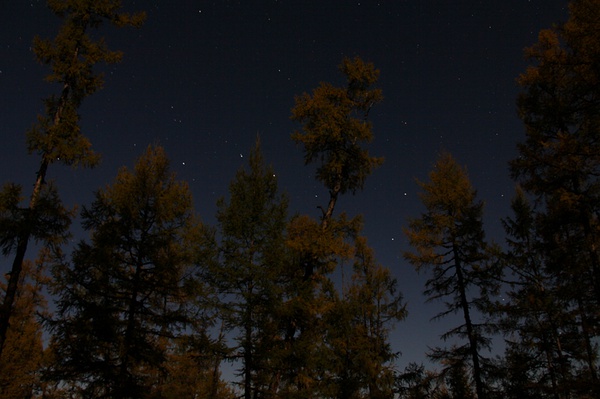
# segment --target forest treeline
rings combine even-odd
[[[54,40],[35,38],[34,51],[39,61],[52,69],[47,80],[60,84],[60,92],[45,99],[46,110],[26,136],[28,150],[40,158],[31,193],[24,193],[20,184],[6,182],[0,191],[0,248],[12,266],[0,288],[0,398],[245,398],[433,399],[500,398],[600,398],[598,348],[600,329],[600,0],[572,0],[568,21],[540,32],[538,42],[525,50],[531,65],[517,79],[522,90],[516,102],[526,133],[509,168],[516,185],[511,214],[504,217],[505,243],[487,242],[482,221],[484,208],[465,170],[449,153],[440,154],[426,181],[419,182],[424,212],[411,218],[404,230],[411,247],[404,260],[428,276],[423,295],[446,306],[436,317],[454,320],[454,325],[426,355],[438,366],[433,370],[415,362],[400,370],[389,333],[409,315],[390,269],[378,263],[362,229],[361,216],[335,212],[338,198],[362,190],[366,179],[384,160],[368,153],[373,134],[368,112],[383,99],[375,66],[358,58],[343,60],[339,68],[346,84],[322,83],[311,92],[297,96],[290,116],[299,126],[291,137],[303,151],[305,163],[315,165],[315,178],[328,190],[329,198],[316,215],[292,214],[274,171],[262,155],[259,137],[246,165],[231,179],[228,194],[218,201],[215,226],[204,224],[196,214],[188,185],[174,176],[163,148],[150,145],[131,168],[121,168],[112,183],[94,193],[93,202],[82,205],[80,220],[89,237],[69,246],[71,221],[77,216],[62,204],[58,190],[45,176],[54,164],[93,166],[99,158],[80,129],[78,109],[84,99],[102,87],[102,75],[94,71],[97,64],[117,62],[122,56],[88,34],[102,24],[141,27],[146,15],[124,13],[116,0],[48,0],[48,7],[64,22]],[[223,378],[223,364],[230,363],[236,374]],[[36,254],[26,254],[30,243],[37,242]]]

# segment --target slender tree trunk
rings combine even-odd
[[[466,285],[464,279],[461,262],[456,245],[453,249],[456,273],[458,282],[458,287],[460,294],[461,302],[469,343],[469,351],[471,355],[471,359],[473,364],[473,378],[475,382],[477,395],[478,399],[483,399],[485,398],[483,385],[481,377],[481,371],[477,346],[477,342],[470,314],[469,305],[467,301],[466,290]]]
[[[252,327],[253,322],[252,305],[249,305],[247,309],[248,315],[246,321],[244,342],[243,346],[244,354],[243,353],[244,361],[244,399],[252,399],[252,374],[254,370],[253,357]],[[252,289],[250,286],[249,290],[250,300],[253,300]]]
[[[585,342],[586,356],[586,360],[589,370],[591,381],[595,389],[597,389],[598,379],[595,361],[596,354],[594,349],[592,346],[592,338],[590,334],[590,328],[585,307],[582,299],[578,294],[577,302],[580,315],[580,323],[583,336]]]
[[[218,399],[219,383],[220,365],[222,358],[219,356],[215,356],[213,368],[212,373],[212,378],[210,388],[210,397],[207,399]],[[224,338],[224,322],[222,321],[220,326],[219,333],[218,343],[222,342]]]
[[[321,221],[321,231],[325,232],[328,227],[333,214],[338,197],[341,190],[341,177],[340,177],[331,191],[330,189],[330,198],[328,203],[327,210],[323,210],[323,208],[319,206],[323,213]],[[304,267],[304,281],[310,280],[314,273],[314,270],[317,259],[311,258],[305,262]]]
[[[36,222],[35,213],[36,204],[43,185],[45,182],[45,178],[48,166],[48,162],[44,157],[39,169],[28,209],[25,210],[25,216],[24,220],[25,228],[23,232],[18,238],[16,251],[9,277],[4,300],[0,312],[0,358],[2,357],[2,353],[5,343],[11,315],[20,277],[22,270],[22,266],[27,249],[32,230],[32,224]]]
[[[46,176],[49,164],[49,160],[44,153],[42,157],[28,208],[25,211],[25,216],[24,221],[25,227],[22,233],[18,238],[16,251],[11,270],[3,304],[0,309],[0,359],[2,358],[2,354],[10,321],[12,310],[24,259],[32,232],[34,223],[36,223],[36,207],[42,188],[45,183]],[[70,85],[67,83],[64,84],[59,103],[53,118],[53,122],[55,126],[60,123],[63,109],[68,100],[70,92]],[[77,49],[74,56],[77,57]]]
[[[217,399],[219,383],[220,360],[221,359],[215,359],[212,374],[212,378],[210,388],[210,398],[208,399]]]
[[[559,388],[559,392],[562,392],[565,399],[569,399],[571,396],[571,390],[569,382],[570,380],[569,372],[567,368],[565,356],[563,354],[561,341],[559,336],[557,335],[555,339],[558,355],[558,359],[560,364],[561,370],[562,383]]]
[[[552,389],[552,395],[554,399],[560,399],[557,379],[556,372],[554,364],[554,359],[551,348],[550,340],[545,332],[545,328],[542,322],[536,317],[536,321],[539,327],[542,332],[542,344],[544,349],[543,351],[545,355],[547,364],[546,367],[550,376],[551,383]],[[552,320],[550,315],[549,317],[551,321]]]
[[[329,202],[327,205],[327,211],[323,214],[323,218],[321,221],[321,228],[324,232],[329,225],[329,222],[333,216],[333,211],[339,195],[340,194],[341,184],[339,181],[335,186],[334,189],[329,192]]]
[[[120,350],[119,356],[121,361],[116,395],[114,395],[115,399],[125,399],[134,393],[129,391],[129,373],[131,350],[133,345],[135,325],[135,317],[137,312],[139,288],[142,270],[142,264],[140,260],[136,266],[134,278],[132,286],[132,291],[127,311],[127,320],[126,329],[124,335],[124,340]]]
[[[341,190],[341,176],[338,181],[330,192],[330,197],[327,209],[324,213],[322,218],[321,227],[324,232],[327,228],[330,220],[331,220],[338,197]]]
[[[550,354],[548,350],[545,351],[546,356],[547,368],[549,372],[551,380],[552,391],[552,395],[554,399],[560,399],[560,395],[559,394],[557,381],[556,374],[553,363],[553,359],[551,353]]]

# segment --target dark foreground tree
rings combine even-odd
[[[239,397],[227,382],[222,379],[219,366],[223,358],[216,353],[206,350],[207,343],[201,345],[201,351],[198,351],[197,343],[192,340],[178,340],[166,358],[164,375],[152,398],[161,399],[192,399],[196,398],[209,399],[234,399]]]
[[[328,352],[324,347],[328,321],[324,316],[331,308],[337,295],[331,276],[341,261],[351,259],[353,251],[352,241],[358,230],[359,219],[348,220],[345,215],[332,218],[326,230],[322,230],[322,226],[317,220],[304,215],[293,217],[287,228],[287,242],[291,264],[288,274],[288,281],[286,285],[286,294],[280,320],[284,334],[283,367],[282,373],[281,396],[291,398],[304,398],[319,397],[327,382],[322,380],[322,373],[327,372]],[[305,273],[308,262],[312,263],[314,272],[308,278]]]
[[[9,239],[10,245],[6,245],[2,236],[3,255],[14,252],[14,258],[6,291],[0,311],[0,357],[1,357],[24,259],[28,244],[31,238],[39,238],[40,226],[44,221],[44,212],[40,212],[40,203],[56,194],[47,195],[44,188],[47,170],[52,163],[60,163],[73,166],[92,166],[98,162],[98,155],[92,151],[90,141],[80,132],[78,109],[84,98],[101,88],[103,77],[92,70],[95,65],[103,62],[112,63],[121,60],[121,53],[108,50],[103,40],[93,40],[89,35],[89,31],[99,27],[104,20],[118,26],[140,26],[144,18],[143,14],[130,15],[120,12],[122,2],[110,0],[49,0],[48,5],[53,12],[63,19],[63,24],[57,36],[53,41],[36,38],[33,47],[37,58],[41,63],[50,65],[52,71],[46,79],[61,86],[60,94],[51,96],[45,100],[46,112],[38,117],[38,123],[27,133],[27,144],[30,153],[37,153],[40,157],[40,162],[28,207],[20,210],[10,222],[18,224],[16,229],[7,231],[13,235]],[[55,203],[54,208],[59,209],[61,204]],[[60,233],[66,231],[66,225]]]
[[[240,384],[245,399],[270,397],[276,389],[278,368],[277,357],[281,342],[278,317],[282,303],[288,266],[285,245],[285,231],[287,220],[287,198],[278,192],[277,178],[272,168],[266,165],[257,139],[256,147],[251,151],[248,168],[239,169],[229,188],[229,198],[219,200],[217,218],[219,225],[221,259],[217,267],[211,269],[209,278],[214,281],[221,296],[220,315],[235,342],[232,352],[240,361],[239,373],[242,378]]]
[[[430,182],[419,183],[422,189],[421,198],[426,210],[420,218],[411,220],[405,232],[415,252],[405,252],[405,257],[419,271],[425,268],[431,268],[431,277],[427,280],[425,294],[432,300],[443,300],[446,306],[446,310],[436,315],[436,319],[457,313],[461,314],[463,323],[447,332],[441,337],[445,340],[454,337],[467,342],[462,345],[449,349],[437,348],[428,355],[435,360],[443,361],[451,372],[454,365],[470,364],[478,398],[486,398],[483,379],[481,349],[489,348],[490,342],[485,335],[485,324],[476,321],[478,317],[477,311],[482,311],[486,295],[495,289],[495,283],[487,273],[486,261],[488,256],[482,225],[482,202],[476,200],[476,192],[471,185],[466,173],[449,154],[442,154],[429,175]]]
[[[29,262],[25,262],[23,266],[23,273],[16,292],[11,328],[8,332],[5,347],[5,355],[0,361],[0,398],[31,398],[40,387],[39,371],[41,367],[43,355],[42,332],[42,326],[37,319],[37,314],[44,312],[46,304],[41,290],[43,282],[42,270]],[[4,291],[6,287],[5,283],[0,283],[0,292]]]
[[[396,376],[396,390],[397,394],[400,399],[436,399],[440,397],[440,388],[437,383],[437,377],[433,372],[426,370],[422,364],[411,362],[405,368],[405,369]]]
[[[188,187],[185,183],[176,181],[162,148],[149,147],[145,154],[139,159],[133,171],[123,167],[111,186],[97,192],[93,204],[82,211],[83,225],[91,235],[90,242],[80,241],[69,262],[63,261],[54,266],[52,292],[57,297],[55,318],[50,322],[52,337],[50,343],[54,361],[47,369],[47,377],[83,397],[138,398],[149,397],[160,374],[164,371],[166,355],[173,341],[181,335],[181,330],[192,323],[189,306],[195,294],[186,288],[194,287],[195,255],[202,227],[194,214],[192,200]]]
[[[505,397],[540,397],[544,395],[557,399],[571,395],[573,386],[581,373],[576,366],[586,348],[577,332],[576,309],[569,298],[562,295],[561,282],[555,279],[548,268],[543,249],[544,245],[538,234],[538,219],[523,191],[519,189],[512,203],[513,216],[503,221],[507,237],[507,250],[503,257],[506,279],[509,284],[506,290],[506,301],[501,301],[495,305],[501,317],[501,325],[506,337],[506,352],[500,368],[502,372],[499,378],[502,382]]]
[[[390,270],[377,263],[373,251],[367,244],[366,238],[358,236],[354,242],[353,269],[350,283],[343,282],[342,293],[334,296],[331,306],[325,314],[325,345],[322,346],[325,372],[322,378],[325,382],[324,391],[328,397],[343,399],[366,397],[374,399],[390,399],[394,397],[395,378],[393,364],[398,355],[391,348],[389,335],[396,322],[404,319],[407,313],[400,294],[397,290],[397,281],[392,276]]]
[[[597,342],[600,326],[597,309],[600,305],[600,61],[600,31],[597,24],[600,19],[600,0],[574,0],[569,5],[570,17],[566,23],[540,32],[538,42],[526,51],[533,64],[518,78],[523,90],[518,100],[519,114],[526,127],[526,140],[518,145],[519,157],[511,162],[511,174],[536,201],[537,234],[542,242],[540,248],[546,271],[557,285],[561,300],[567,301],[567,308],[572,310],[576,324],[567,328],[577,328],[583,353],[572,355],[585,363],[585,369],[580,370],[588,382],[579,381],[579,388],[585,385],[592,396],[598,396],[600,389]]]

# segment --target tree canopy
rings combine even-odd
[[[384,160],[371,155],[368,148],[375,135],[368,113],[383,99],[375,66],[358,58],[344,58],[339,68],[346,84],[321,83],[311,92],[297,96],[290,117],[300,125],[290,138],[302,147],[305,165],[316,166],[315,178],[330,194],[317,215],[292,213],[290,197],[283,193],[259,139],[216,206],[214,227],[200,221],[188,184],[173,173],[165,148],[150,144],[131,168],[122,166],[111,183],[98,189],[80,212],[63,206],[55,183],[45,181],[50,164],[93,167],[100,160],[80,127],[79,108],[85,98],[102,88],[103,78],[95,69],[98,64],[117,62],[123,57],[93,33],[104,24],[140,27],[145,15],[125,13],[120,0],[48,0],[49,9],[63,21],[55,40],[35,38],[33,48],[38,61],[51,67],[47,80],[59,85],[59,92],[45,99],[45,112],[27,134],[28,151],[39,156],[39,167],[28,204],[21,185],[8,182],[0,190],[0,247],[4,256],[14,256],[12,267],[0,284],[4,299],[0,312],[0,396],[32,398],[107,398],[314,399],[470,398],[587,399],[599,396],[600,276],[600,225],[599,142],[600,0],[572,0],[569,20],[539,33],[538,42],[525,51],[531,64],[518,80],[522,90],[516,102],[526,133],[509,168],[517,186],[510,216],[498,220],[504,228],[504,242],[497,245],[486,240],[482,202],[464,167],[448,152],[441,153],[425,181],[417,181],[423,211],[409,218],[404,230],[408,245],[403,260],[425,275],[424,297],[443,306],[432,320],[444,318],[452,324],[426,354],[440,369],[406,359],[407,368],[398,371],[404,342],[393,341],[392,330],[410,314],[400,290],[408,270],[379,263],[364,215],[352,215],[337,206],[340,196],[365,190],[367,178]],[[34,262],[24,259],[29,241],[40,243],[40,253]],[[71,222],[81,225],[85,234],[72,238]]]

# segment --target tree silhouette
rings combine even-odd
[[[429,175],[429,182],[419,184],[422,190],[421,199],[427,210],[417,219],[411,219],[405,232],[415,252],[406,252],[405,257],[419,271],[426,267],[431,268],[432,276],[427,280],[425,294],[432,300],[444,300],[446,310],[438,314],[436,318],[444,317],[454,313],[461,313],[463,320],[462,324],[445,333],[441,338],[457,337],[468,341],[463,345],[449,349],[437,348],[428,355],[435,360],[443,361],[448,365],[460,364],[464,361],[470,361],[473,377],[478,398],[485,398],[480,350],[490,346],[490,340],[484,336],[485,324],[474,321],[474,311],[484,309],[486,295],[496,289],[496,283],[487,273],[486,261],[488,256],[482,225],[482,213],[483,203],[476,200],[476,193],[471,184],[464,169],[459,166],[449,153],[441,155]],[[476,289],[481,294],[474,297],[471,293]]]
[[[600,381],[597,368],[597,350],[598,324],[597,309],[600,303],[600,236],[599,232],[600,200],[600,131],[598,122],[600,118],[600,33],[596,27],[600,16],[600,2],[596,0],[574,0],[569,5],[570,16],[566,23],[541,31],[538,42],[526,51],[532,64],[518,79],[523,90],[518,99],[519,114],[526,127],[526,138],[519,146],[519,157],[511,162],[511,174],[536,201],[537,234],[540,238],[546,270],[557,284],[558,294],[572,312],[584,351],[583,356],[591,391],[597,395],[600,390]]]
[[[113,185],[97,192],[93,204],[82,211],[83,225],[91,234],[91,242],[80,241],[72,256],[72,261],[60,260],[53,268],[52,293],[57,296],[57,314],[50,324],[53,335],[50,343],[55,359],[46,372],[48,378],[65,384],[85,396],[121,398],[139,397],[153,388],[153,379],[163,366],[171,343],[182,335],[185,327],[193,324],[191,308],[194,293],[187,288],[193,286],[196,275],[195,260],[202,228],[193,211],[192,200],[187,184],[176,181],[162,148],[149,147],[145,154],[139,159],[133,171],[123,168],[118,174]]]
[[[287,220],[287,198],[278,192],[277,179],[272,168],[265,165],[258,138],[255,148],[251,151],[248,168],[240,168],[229,188],[229,198],[219,199],[217,218],[219,227],[221,262],[209,272],[221,295],[221,317],[236,343],[232,351],[241,361],[240,372],[244,398],[249,399],[267,396],[274,386],[274,377],[277,373],[277,354],[281,339],[277,316],[283,300],[286,270],[289,265],[285,251],[285,231]]]
[[[110,0],[49,0],[48,5],[53,12],[63,19],[63,23],[54,41],[35,38],[33,49],[39,62],[50,65],[52,71],[47,77],[47,81],[62,85],[60,95],[52,95],[45,100],[46,114],[38,116],[38,121],[27,135],[27,144],[30,153],[37,153],[40,157],[40,162],[32,192],[27,208],[21,210],[18,217],[19,227],[10,241],[15,245],[3,246],[3,253],[14,252],[14,259],[3,303],[0,309],[0,358],[2,352],[24,259],[30,239],[35,238],[41,222],[40,202],[55,195],[53,191],[50,197],[43,192],[48,168],[53,162],[73,166],[94,166],[100,158],[91,148],[91,142],[80,132],[78,109],[84,99],[102,87],[102,75],[93,72],[93,67],[100,62],[114,63],[121,59],[121,53],[107,49],[104,40],[93,40],[89,35],[89,30],[98,28],[104,20],[118,26],[140,26],[145,16],[143,13],[132,15],[120,12],[122,2]],[[60,203],[55,203],[55,209],[60,209]],[[65,225],[62,234],[67,229]]]

